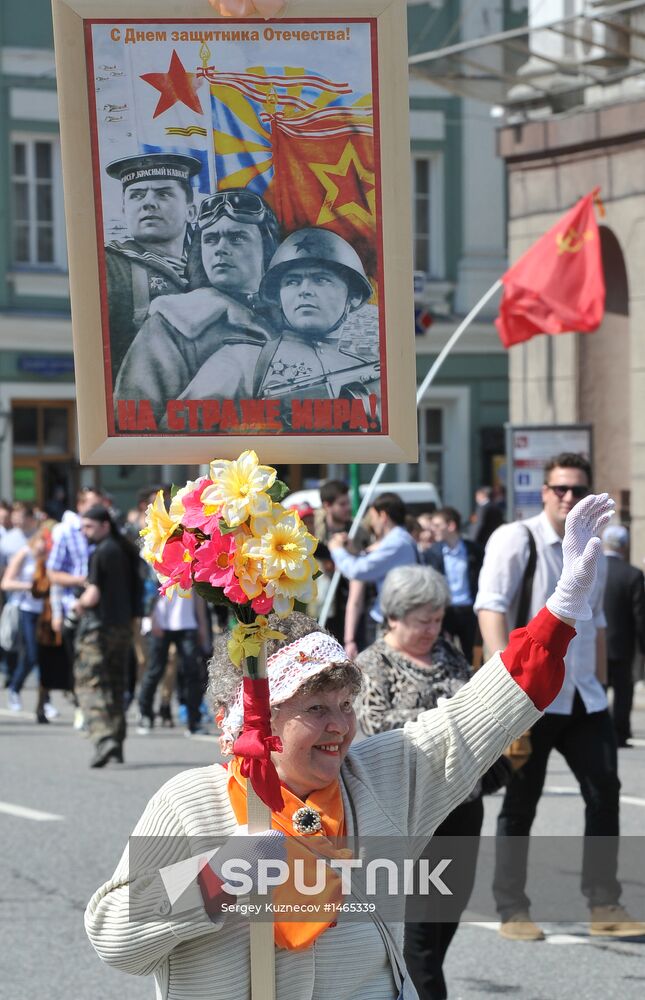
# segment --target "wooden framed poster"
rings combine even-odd
[[[195,463],[214,453],[228,458],[251,446],[270,462],[359,462],[416,460],[415,367],[410,215],[406,20],[403,0],[294,0],[276,20],[217,18],[205,0],[53,0],[81,456],[84,463]]]

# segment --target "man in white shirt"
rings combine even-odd
[[[152,615],[152,625],[149,642],[149,659],[146,671],[142,679],[139,694],[140,721],[137,731],[140,735],[147,735],[154,726],[154,713],[153,704],[156,690],[166,668],[170,646],[174,644],[177,651],[179,669],[187,711],[188,732],[193,735],[201,730],[201,712],[200,707],[205,688],[202,666],[202,651],[208,648],[208,642],[206,612],[203,600],[196,596],[189,600],[174,593],[168,596],[160,596],[155,605]]]
[[[636,924],[619,903],[621,887],[616,877],[619,828],[619,789],[616,744],[606,698],[605,616],[602,608],[607,564],[602,558],[590,602],[593,618],[575,623],[577,632],[565,659],[566,674],[562,690],[531,731],[531,755],[508,785],[497,823],[497,855],[493,888],[501,920],[500,935],[511,940],[541,940],[545,935],[529,916],[530,901],[525,892],[528,855],[528,838],[541,794],[551,750],[557,747],[578,781],[585,804],[585,835],[581,887],[591,909],[591,934],[624,937],[645,934],[645,924]],[[537,559],[525,618],[530,618],[552,594],[562,568],[562,541],[566,516],[576,503],[591,491],[591,466],[580,454],[562,453],[547,463],[542,490],[543,511],[539,516],[499,527],[488,540],[475,606],[486,650],[504,649],[511,629],[527,622],[517,620],[530,552],[530,534],[534,539]],[[520,838],[509,845],[506,837]]]

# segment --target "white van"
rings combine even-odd
[[[379,482],[374,490],[374,497],[386,492],[392,492],[398,494],[404,502],[410,514],[419,514],[431,509],[435,509],[441,506],[441,500],[438,492],[433,483]],[[319,489],[305,489],[291,493],[281,501],[285,507],[308,505],[315,509],[321,506]],[[368,485],[362,483],[360,488],[361,498],[365,495]]]

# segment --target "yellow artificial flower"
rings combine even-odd
[[[273,598],[273,611],[280,617],[284,617],[290,614],[293,610],[295,599],[304,604],[308,604],[315,599],[318,591],[312,575],[317,571],[317,563],[311,556],[304,561],[305,577],[301,582],[284,575],[270,580],[266,585],[266,592],[268,596]]]
[[[270,513],[272,502],[267,492],[276,480],[276,470],[270,467],[259,465],[257,456],[254,451],[249,450],[242,453],[236,461],[217,460],[210,463],[210,473],[213,483],[205,488],[201,497],[204,507],[220,508],[222,516],[230,527],[241,525],[250,516],[258,516]]]
[[[148,505],[145,516],[145,527],[141,529],[140,534],[144,539],[144,547],[142,551],[143,558],[150,563],[161,560],[166,541],[171,537],[181,520],[181,516],[172,516],[167,512],[164,501],[163,490],[159,490],[152,503]]]
[[[238,537],[233,562],[234,572],[241,588],[250,601],[262,594],[264,580],[262,574],[263,566],[258,539],[249,537],[242,543]]]
[[[305,528],[297,512],[282,510],[277,518],[268,524],[260,540],[260,552],[263,562],[265,577],[270,580],[284,576],[291,580],[304,582],[311,573],[309,566],[310,558],[317,545],[317,541]]]
[[[244,623],[238,622],[232,631],[227,646],[230,658],[234,665],[240,667],[243,658],[259,656],[261,645],[269,639],[285,639],[284,634],[268,627],[268,618],[260,614],[252,623]]]
[[[273,527],[274,523],[285,513],[282,504],[277,503],[273,503],[270,511],[260,516],[253,516],[244,527],[248,529],[249,533],[257,538],[260,538]]]

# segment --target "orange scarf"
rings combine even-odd
[[[337,780],[326,787],[311,794],[304,802],[285,786],[281,786],[284,803],[281,812],[272,812],[271,828],[280,830],[287,834],[287,859],[290,869],[288,882],[272,891],[274,905],[298,903],[319,906],[321,910],[326,903],[342,903],[341,880],[338,874],[328,869],[324,889],[316,895],[301,895],[294,886],[293,863],[297,858],[303,859],[303,884],[313,886],[316,881],[316,861],[318,857],[351,857],[351,851],[337,849],[330,838],[343,837],[345,831],[343,806],[339,782]],[[293,950],[302,950],[311,946],[317,938],[336,921],[333,917],[330,921],[276,920],[274,924],[275,943],[278,947]],[[247,823],[247,779],[240,773],[241,758],[236,756],[228,764],[228,794],[238,824],[242,825]],[[305,836],[298,834],[293,825],[292,817],[296,810],[308,805],[321,815],[322,831]],[[308,847],[309,840],[315,841]]]

